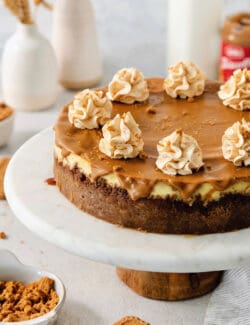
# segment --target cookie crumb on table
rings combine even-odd
[[[150,325],[150,324],[142,320],[137,317],[133,316],[127,316],[118,321],[113,324],[114,325]]]
[[[7,237],[6,233],[4,232],[0,232],[0,239],[6,239]]]
[[[4,200],[5,199],[4,186],[4,177],[8,164],[10,160],[10,158],[8,157],[2,157],[4,158],[0,158],[0,200]]]
[[[16,281],[0,281],[0,322],[18,322],[33,319],[41,316],[49,312],[55,308],[59,301],[59,298],[54,288],[54,280],[45,277],[38,280],[40,281],[30,283],[26,285],[20,282]]]

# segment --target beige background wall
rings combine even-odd
[[[103,82],[107,82],[117,69],[127,66],[136,66],[144,71],[147,76],[158,75],[164,75],[166,70],[165,66],[166,22],[167,0],[125,0],[121,1],[115,0],[93,0],[97,25],[99,33],[100,46],[102,51],[105,72]],[[0,4],[0,52],[5,41],[15,29],[15,20]],[[225,6],[224,15],[239,10],[246,10],[250,11],[250,0],[224,0]],[[38,22],[41,30],[50,38],[52,14],[42,9],[38,13]]]

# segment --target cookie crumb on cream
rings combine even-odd
[[[179,97],[184,99],[187,98],[192,98],[200,95],[204,92],[205,84],[205,76],[196,65],[189,61],[185,63],[181,61],[174,65],[173,65],[168,68],[168,77],[164,81],[164,88],[167,93],[170,97],[175,98]]]
[[[118,101],[127,104],[132,104],[137,101],[142,102],[146,100],[149,96],[149,91],[147,83],[142,73],[138,69],[131,67],[133,68],[125,68],[118,71],[114,76],[111,82],[109,83],[107,97],[113,101]]]

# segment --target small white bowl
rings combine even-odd
[[[19,281],[25,283],[29,283],[34,281],[38,281],[42,277],[49,277],[55,281],[55,289],[59,297],[59,301],[55,309],[44,315],[31,320],[24,321],[18,322],[0,322],[1,325],[8,325],[12,324],[19,325],[50,325],[54,324],[63,305],[65,300],[65,290],[64,286],[62,282],[58,277],[51,273],[37,269],[33,267],[24,265],[17,259],[15,255],[8,251],[0,249],[0,281],[7,281],[14,280]]]
[[[7,144],[8,141],[11,135],[13,129],[14,121],[14,111],[10,116],[0,121],[0,147],[6,144]]]

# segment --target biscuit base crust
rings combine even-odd
[[[130,198],[126,190],[121,188],[108,186],[105,181],[101,179],[92,182],[76,168],[72,170],[58,162],[55,157],[54,172],[56,183],[63,195],[71,201],[76,206],[80,209],[98,218],[120,226],[149,232],[171,234],[189,234],[193,235],[226,232],[246,228],[250,226],[250,201],[249,196],[244,196],[240,194],[230,194],[226,195],[217,201],[211,201],[205,207],[202,201],[198,198],[191,207],[185,202],[171,198],[161,199],[145,198],[134,201]]]

